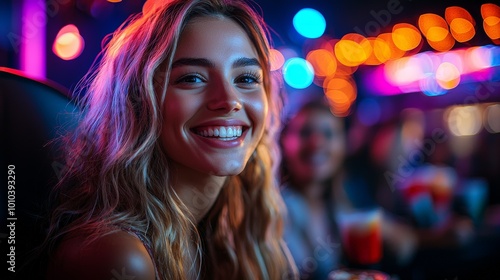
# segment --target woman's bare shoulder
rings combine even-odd
[[[124,231],[119,231],[99,238],[89,244],[85,243],[87,237],[83,234],[74,234],[63,239],[49,262],[47,277],[48,280],[70,279],[79,280],[84,280],[92,279],[99,280],[120,279],[151,280],[155,280],[155,271],[153,263],[147,250],[139,238],[134,235]]]

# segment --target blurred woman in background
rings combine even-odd
[[[346,138],[344,124],[344,120],[333,115],[328,105],[320,101],[313,101],[301,107],[297,113],[291,117],[283,130],[280,142],[283,150],[282,177],[285,187],[282,193],[288,212],[285,234],[285,239],[295,260],[302,279],[326,279],[329,272],[338,268],[341,254],[340,240],[335,217],[335,209],[350,207],[343,186],[343,180],[344,172],[343,165],[346,154]]]

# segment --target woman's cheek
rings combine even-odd
[[[269,118],[268,110],[269,112],[269,106],[267,98],[263,92],[254,96],[247,98],[246,103],[248,107],[247,113],[252,120],[253,123],[256,130],[255,132],[261,137],[264,131],[264,128],[269,125],[269,121],[268,116]]]

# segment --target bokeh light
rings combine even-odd
[[[474,20],[468,11],[463,8],[457,6],[454,6],[446,8],[445,13],[445,18],[448,23],[450,27],[451,34],[452,34],[456,41],[461,42],[466,42],[473,38],[475,34],[475,30],[474,28],[475,24]]]
[[[451,32],[456,41],[461,42],[466,42],[470,40],[474,37],[475,33],[474,25],[472,24],[473,23],[462,18],[456,18],[451,21],[450,26]]]
[[[487,131],[491,133],[500,133],[500,104],[495,104],[488,106],[485,110],[485,112],[484,125]]]
[[[289,47],[281,47],[277,49],[281,52],[280,53],[284,56],[285,61],[290,59],[292,58],[299,57],[299,53],[294,49]]]
[[[434,49],[442,52],[450,50],[455,44],[455,40],[452,36],[448,29],[448,25],[445,19],[438,15],[430,13],[427,13],[420,16],[418,20],[418,26],[422,33],[427,39],[428,44]]]
[[[436,71],[436,77],[435,77],[438,84],[443,88],[448,90],[457,87],[460,82],[460,72],[456,65],[449,62],[442,62],[438,67]]]
[[[337,61],[334,55],[330,52],[324,49],[317,49],[319,50],[314,50],[308,53],[305,59],[310,62],[314,69],[315,75],[320,77],[324,77],[334,75],[336,71],[337,67]]]
[[[473,47],[466,50],[465,55],[465,64],[466,64],[465,68],[471,72],[487,68],[492,66],[492,53],[490,48],[483,46],[479,47]]]
[[[390,60],[398,59],[402,57],[406,54],[406,52],[398,48],[395,44],[392,38],[392,33],[382,33],[377,36],[377,39],[379,39],[386,43],[389,48],[389,52],[385,49],[379,49],[375,48],[374,51],[376,56],[382,61],[385,59]],[[386,56],[389,55],[389,57]]]
[[[309,8],[305,8],[296,13],[293,19],[293,25],[298,33],[303,36],[307,38],[318,38],[322,36],[325,31],[326,27],[326,21],[323,15],[318,11],[314,9]]]
[[[337,77],[329,78],[325,79],[323,87],[325,95],[330,105],[332,113],[338,116],[347,116],[350,112],[353,103],[356,99],[357,95],[357,90],[356,85],[353,79],[349,75],[344,77]]]
[[[301,58],[296,57],[294,58],[288,59],[285,63],[283,67],[283,73],[285,82],[291,87],[298,89],[302,89],[306,88],[312,84],[314,77],[314,69],[312,65],[306,60]]]
[[[371,54],[372,48],[370,42],[363,36],[359,34],[355,33],[349,33],[342,37],[342,39],[335,44],[334,51],[335,55],[341,64],[352,67],[358,66],[365,62]]]
[[[404,57],[400,59],[388,62],[385,66],[384,69],[386,79],[393,85],[400,86],[409,84],[417,81],[423,78],[424,74],[418,57],[416,56],[412,56],[410,57]]]
[[[440,53],[429,51],[407,56],[394,60],[390,60],[385,63],[375,71],[369,72],[367,82],[373,84],[373,90],[382,95],[423,91],[422,92],[427,95],[432,96],[443,94],[462,83],[480,82],[494,79],[491,73],[495,67],[500,65],[500,47],[491,45],[473,47],[466,49],[459,49]]]
[[[458,69],[460,75],[464,73],[464,62],[463,62],[465,55],[465,51],[461,50],[456,50],[454,51],[446,52],[440,55],[439,57],[441,60],[441,62],[448,62],[452,64]],[[435,64],[439,67],[440,64]]]
[[[404,23],[395,24],[392,31],[392,38],[396,46],[400,49],[404,51],[409,51],[414,49],[420,45],[421,41],[421,35],[418,29],[414,26],[410,24]]]
[[[279,50],[275,49],[271,49],[270,52],[269,56],[270,58],[270,70],[273,71],[279,70],[283,65],[285,61],[285,59],[283,55]]]
[[[441,30],[437,29],[433,31],[431,31],[431,38],[435,36],[435,35],[440,36],[444,34],[439,34],[440,32],[445,31],[446,31],[446,36],[443,40],[437,41],[432,41],[434,40],[428,38],[427,43],[434,49],[438,51],[443,52],[448,51],[452,49],[455,43],[455,41],[451,34],[446,30]]]
[[[428,96],[438,96],[447,93],[447,90],[441,87],[438,83],[434,74],[433,73],[429,73],[424,76],[424,78],[419,81],[419,86],[422,93]]]
[[[449,130],[456,136],[468,136],[477,134],[480,131],[482,122],[481,113],[480,109],[476,106],[453,106],[445,115],[447,118],[447,122]]]
[[[436,42],[440,42],[446,39],[446,38],[449,34],[449,33],[448,29],[440,27],[432,27],[428,30],[427,34],[427,38],[429,41]]]
[[[428,37],[428,33],[431,28],[435,27],[439,27],[444,29],[448,29],[448,26],[444,18],[436,14],[431,13],[421,14],[418,20],[418,25],[420,30],[424,36],[424,37]]]
[[[488,3],[481,6],[481,13],[483,20],[483,27],[485,32],[493,41],[493,42],[498,44],[498,40],[500,39],[500,7],[492,3]]]
[[[391,51],[389,46],[388,43],[383,40],[379,38],[369,37],[367,39],[371,45],[372,51],[370,55],[364,63],[364,64],[369,65],[379,65],[389,60],[391,55]]]
[[[77,58],[82,52],[84,48],[84,40],[80,34],[78,28],[74,25],[70,24],[63,27],[58,33],[54,42],[53,47],[53,52],[59,57],[64,60],[71,60]]]

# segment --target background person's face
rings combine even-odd
[[[164,122],[161,139],[165,151],[174,166],[191,169],[203,173],[221,176],[238,174],[242,171],[262,136],[268,107],[266,94],[262,83],[263,71],[259,64],[258,56],[250,40],[242,28],[230,19],[205,17],[195,19],[187,25],[181,36],[174,58],[164,106]]]
[[[345,137],[343,123],[340,119],[336,118],[327,111],[318,109],[311,109],[300,112],[290,122],[288,132],[284,135],[282,140],[283,150],[283,156],[290,175],[293,181],[302,183],[321,182],[333,176],[339,169],[343,162],[345,154]]]

